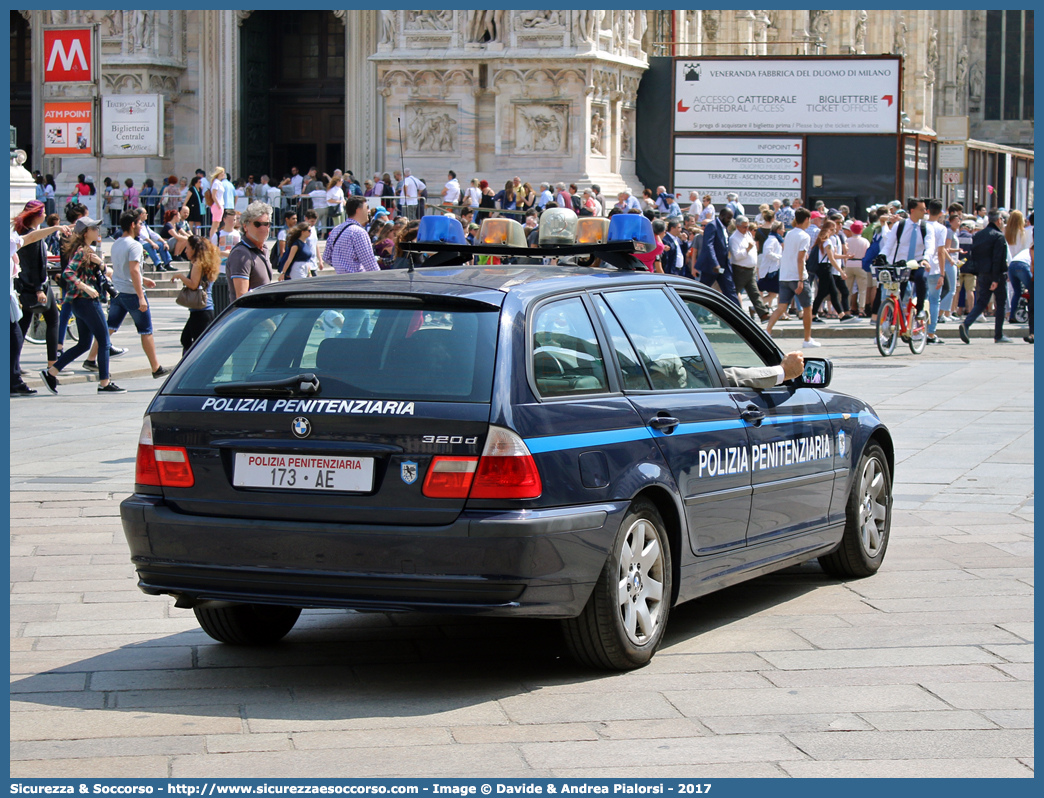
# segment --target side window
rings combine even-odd
[[[734,328],[731,324],[712,310],[692,299],[683,297],[685,303],[713,349],[722,367],[762,367],[767,365],[762,358]]]
[[[659,288],[605,293],[605,299],[627,333],[652,380],[654,390],[680,390],[712,387],[712,381],[706,364],[684,322],[666,295]]]
[[[596,306],[608,330],[622,372],[625,390],[651,390],[648,377],[633,348],[618,320],[602,297],[598,296],[595,299]]]
[[[533,369],[538,391],[542,397],[568,396],[608,392],[608,385],[604,360],[591,321],[581,300],[576,297],[546,304],[535,313],[532,324],[533,346]]]

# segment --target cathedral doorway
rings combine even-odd
[[[240,37],[241,49],[243,113],[241,128],[243,176],[269,174],[274,184],[295,165],[303,173],[315,165],[320,175],[344,168],[345,78],[345,27],[332,11],[302,10],[298,11],[255,11],[243,24]]]

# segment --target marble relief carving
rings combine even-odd
[[[864,10],[860,10],[858,19],[856,23],[854,38],[855,45],[854,46],[856,54],[865,54],[865,44],[867,35],[868,17],[868,13]]]
[[[968,72],[969,51],[966,44],[962,44],[957,60],[956,71],[955,84],[958,94],[963,90],[967,82]]]
[[[583,42],[597,42],[598,34],[601,28],[602,22],[606,12],[602,10],[581,10],[576,12],[576,32],[578,41]]]
[[[562,12],[550,10],[544,10],[540,11],[518,11],[517,18],[520,27],[524,29],[543,28],[561,28],[563,25]]]
[[[455,153],[457,149],[459,108],[455,105],[447,104],[413,104],[406,106],[406,149],[412,152],[429,153]]]
[[[450,10],[425,10],[421,11],[406,11],[406,29],[421,30],[448,31],[452,29],[454,12]]]
[[[525,153],[562,154],[568,150],[567,125],[569,106],[565,104],[520,104],[515,106],[516,152]]]
[[[101,26],[102,35],[113,38],[121,36],[123,32],[124,18],[124,12],[121,10],[111,10],[102,17]]]
[[[635,157],[634,148],[634,109],[624,109],[621,115],[621,157],[630,159]]]
[[[589,138],[590,152],[595,155],[603,156],[606,154],[604,141],[605,133],[605,127],[606,111],[603,106],[595,106],[591,117],[590,126],[590,134]]]
[[[505,10],[480,10],[467,12],[466,41],[474,43],[493,42],[503,41],[506,32],[505,23]]]
[[[126,40],[129,50],[134,51],[140,49],[146,49],[152,44],[155,20],[155,12],[135,9],[129,12],[130,15]]]
[[[390,44],[394,41],[395,29],[395,11],[389,10],[381,10],[380,14],[381,18],[381,33],[380,44]]]

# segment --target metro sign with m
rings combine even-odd
[[[77,83],[94,81],[93,67],[94,61],[92,28],[44,30],[44,83]]]

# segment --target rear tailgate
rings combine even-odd
[[[192,488],[162,488],[166,503],[175,510],[193,514],[280,520],[380,524],[439,525],[452,522],[463,509],[465,499],[428,498],[421,492],[429,463],[438,454],[478,456],[488,431],[499,308],[484,303],[367,301],[357,295],[353,302],[331,301],[235,308],[192,351],[148,411],[156,446],[185,447],[194,477]],[[302,375],[315,375],[318,391],[299,390]],[[275,386],[290,381],[295,390]]]

